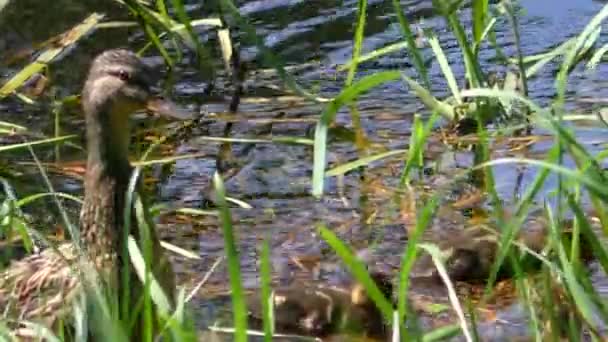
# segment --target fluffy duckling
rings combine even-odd
[[[274,306],[275,330],[278,333],[303,335],[321,337],[337,333],[359,334],[374,337],[385,336],[385,322],[382,314],[367,294],[362,284],[356,283],[347,288],[318,285],[292,285],[288,287],[276,289],[272,295],[272,302]],[[375,272],[370,275],[387,299],[392,298],[393,286],[388,276],[379,272]],[[249,298],[250,320],[252,325],[259,327],[262,322],[261,300],[259,296]]]
[[[500,236],[497,231],[488,226],[477,226],[455,231],[450,231],[450,235],[442,235],[439,241],[430,241],[437,244],[444,254],[446,271],[451,280],[467,282],[486,282],[496,258],[496,254],[499,249]],[[519,260],[524,271],[530,271],[540,267],[540,260],[529,252],[542,253],[548,246],[548,223],[542,215],[532,215],[517,234],[514,242],[525,249],[517,248]],[[420,256],[414,269],[416,276],[427,277],[435,277],[439,276],[430,256],[425,254]],[[564,229],[562,233],[562,243],[569,249],[572,233],[571,228],[572,222],[568,221],[564,223]],[[512,276],[513,272],[509,261],[505,260],[498,273],[498,279],[503,279]],[[581,235],[582,253],[582,259],[586,261],[592,258],[591,249],[583,246],[588,246],[588,241]]]

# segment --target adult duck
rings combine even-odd
[[[79,239],[74,239],[84,248],[79,248],[73,243],[61,245],[12,263],[0,276],[0,315],[7,319],[18,335],[25,335],[22,324],[23,320],[40,322],[51,327],[59,320],[65,320],[75,298],[84,292],[84,278],[89,279],[91,272],[85,271],[80,260],[87,260],[98,275],[97,279],[114,293],[118,294],[118,307],[123,309],[120,319],[124,321],[135,318],[135,331],[142,320],[141,307],[136,306],[144,291],[141,281],[131,269],[126,244],[126,235],[132,235],[142,251],[149,249],[151,273],[160,285],[169,301],[173,302],[175,286],[171,265],[163,253],[153,225],[148,224],[147,234],[141,234],[133,207],[130,223],[125,225],[126,196],[132,171],[128,156],[130,138],[129,116],[136,111],[147,108],[161,114],[184,116],[171,103],[154,96],[151,88],[156,80],[151,69],[131,51],[113,48],[97,56],[92,63],[83,89],[81,102],[86,119],[86,130],[88,157],[84,186],[85,195],[80,217]],[[145,200],[138,188],[137,193],[145,211]],[[142,236],[146,236],[147,246],[142,245]]]

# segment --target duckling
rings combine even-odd
[[[129,262],[128,256],[123,254],[125,241],[124,222],[125,199],[132,170],[128,152],[130,138],[128,121],[131,113],[148,107],[159,113],[183,119],[187,117],[169,101],[160,99],[152,94],[151,87],[155,81],[152,70],[130,50],[114,49],[99,54],[92,63],[82,93],[82,106],[85,115],[88,157],[84,186],[85,197],[80,216],[80,242],[87,258],[98,272],[100,280],[120,296],[123,292],[119,274]],[[55,249],[48,249],[15,262],[0,274],[0,307],[4,317],[16,322],[23,319],[39,321],[48,326],[65,319],[71,308],[72,301],[82,292],[84,274],[90,275],[80,267],[80,250],[72,243],[66,243]],[[153,251],[151,263],[152,273],[160,284],[170,302],[173,302],[175,288],[172,267],[162,250],[153,225],[149,224],[149,239]],[[133,307],[143,293],[141,282],[135,273],[130,270],[129,307]],[[140,243],[140,229],[133,209],[129,233]],[[137,193],[146,205],[140,188]],[[119,297],[119,304],[124,305],[125,298]]]
[[[500,236],[498,232],[489,227],[474,226],[458,231],[450,231],[450,236],[443,235],[437,244],[444,254],[446,271],[451,280],[474,283],[486,281],[496,258]],[[535,253],[542,253],[547,246],[548,223],[545,218],[537,213],[529,218],[524,229],[520,230],[515,240],[519,245]],[[426,254],[420,257],[415,266],[416,277],[435,277],[439,276],[430,256]],[[519,255],[519,259],[524,271],[531,271],[540,267],[540,260],[523,249]],[[513,276],[513,271],[509,262],[505,261],[498,272],[498,280]],[[572,222],[563,222],[566,228],[562,233],[562,242],[568,247],[571,239],[571,230]],[[591,248],[582,247],[582,260],[587,261],[593,258],[590,254]],[[581,243],[585,246],[590,245],[585,237],[581,236]]]
[[[272,295],[272,302],[274,306],[275,329],[277,333],[294,334],[321,337],[337,333],[346,333],[366,335],[372,337],[380,337],[385,336],[385,323],[381,312],[367,294],[362,284],[354,283],[348,288],[343,288],[319,285],[294,285],[284,288],[276,289]],[[253,296],[248,299],[249,315],[251,324],[256,327],[260,327],[262,322],[261,300],[259,296]],[[393,286],[388,276],[379,272],[372,272],[371,277],[388,300],[392,299]]]

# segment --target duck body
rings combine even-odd
[[[129,117],[132,112],[145,108],[152,101],[157,99],[150,94],[152,72],[135,54],[127,50],[117,49],[104,52],[97,56],[93,62],[83,89],[82,102],[86,120],[87,142],[87,168],[84,183],[85,196],[80,218],[80,236],[76,243],[82,245],[82,249],[73,244],[64,244],[56,248],[48,249],[15,262],[0,275],[0,307],[4,309],[4,316],[16,321],[23,319],[39,321],[48,326],[65,316],[66,310],[71,310],[70,301],[82,292],[84,275],[89,279],[92,273],[98,273],[95,278],[119,295],[118,302],[120,307],[126,305],[120,295],[128,292],[133,304],[143,294],[141,282],[133,272],[128,272],[129,289],[120,287],[125,283],[120,271],[130,266],[129,256],[125,255],[124,236],[133,235],[144,255],[149,247],[152,251],[151,271],[171,301],[174,297],[174,278],[170,263],[163,253],[153,225],[148,222],[148,246],[143,245],[134,208],[131,215],[130,231],[126,232],[124,222],[126,199],[132,169],[128,159],[129,135]],[[146,212],[145,200],[137,186],[137,196],[141,201]],[[81,260],[93,267],[96,272],[88,272]],[[135,304],[126,307],[133,308]]]
[[[73,244],[62,244],[56,251],[48,249],[18,261],[13,262],[9,268],[0,274],[0,306],[4,317],[27,320],[44,317],[46,325],[52,325],[56,317],[64,315],[59,311],[63,308],[62,304],[71,299],[72,295],[78,292],[79,283],[69,267],[65,267],[66,262],[73,262],[76,258],[77,254]]]
[[[380,337],[385,335],[385,323],[381,312],[366,294],[361,284],[355,284],[348,288],[309,284],[304,286],[300,284],[277,289],[273,292],[271,301],[273,306],[275,332],[280,333],[322,337],[334,334],[343,333]],[[261,297],[255,296],[250,298],[248,302],[250,323],[255,327],[260,328],[262,323]],[[376,273],[371,276],[387,298],[392,298],[392,285],[385,275]]]

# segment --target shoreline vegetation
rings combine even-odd
[[[601,115],[573,113],[567,105],[568,78],[576,69],[597,70],[608,48],[600,43],[601,28],[608,15],[606,4],[577,35],[548,50],[530,57],[522,54],[518,19],[523,9],[511,1],[432,1],[436,17],[442,17],[459,50],[465,76],[458,77],[434,31],[419,29],[398,0],[391,1],[400,36],[395,43],[364,53],[368,1],[359,0],[353,31],[351,60],[335,68],[346,82],[336,94],[318,94],[302,85],[292,73],[300,66],[288,65],[269,47],[253,25],[230,0],[217,0],[209,17],[193,19],[182,1],[157,1],[152,5],[134,0],[122,0],[132,22],[116,21],[106,15],[93,13],[76,26],[38,46],[38,50],[29,53],[32,62],[1,82],[0,97],[36,106],[38,90],[43,91],[45,69],[78,49],[81,39],[94,39],[96,31],[128,26],[145,35],[147,42],[138,53],[160,55],[169,69],[175,66],[181,51],[188,51],[199,74],[213,81],[221,75],[229,90],[226,136],[204,138],[230,148],[238,144],[291,144],[305,146],[311,150],[310,200],[323,199],[329,179],[339,179],[352,172],[361,172],[375,163],[396,159],[401,164],[392,199],[408,232],[398,273],[388,275],[393,279],[393,298],[388,298],[370,275],[369,265],[326,223],[318,222],[315,233],[341,261],[354,280],[386,324],[386,338],[394,341],[441,340],[457,336],[468,341],[484,340],[481,331],[492,319],[480,316],[478,308],[495,299],[506,270],[526,319],[526,340],[603,340],[608,319],[608,305],[593,281],[589,264],[594,264],[601,274],[608,272],[607,231],[608,175],[604,169],[606,150],[593,154],[579,139],[572,123],[578,120],[594,122],[594,126],[607,130],[608,124]],[[0,249],[13,250],[13,239],[29,254],[56,245],[52,237],[30,225],[28,206],[41,201],[50,202],[70,237],[78,236],[78,226],[71,223],[66,204],[81,206],[80,197],[55,191],[48,176],[54,164],[38,160],[38,148],[53,148],[59,161],[62,146],[83,150],[76,135],[65,135],[56,124],[54,135],[45,135],[0,118],[0,156],[9,161],[12,153],[24,153],[32,161],[29,167],[42,176],[47,191],[18,196],[13,185],[20,177],[9,163],[0,163],[0,180],[3,190],[0,199]],[[95,286],[70,311],[60,329],[50,329],[39,322],[27,322],[0,314],[0,339],[12,340],[15,324],[27,327],[41,338],[54,341],[141,337],[146,339],[195,340],[200,334],[188,304],[218,265],[219,260],[190,293],[178,285],[175,308],[152,323],[139,325],[121,321],[108,303],[107,289]],[[233,225],[231,207],[247,208],[248,202],[229,197],[224,185],[233,162],[231,153],[222,153],[211,186],[214,190],[213,207],[170,209],[185,216],[214,215],[220,223],[230,288],[232,327],[208,327],[237,341],[248,341],[255,335],[267,342],[282,337],[275,334],[273,279],[270,242],[260,240],[259,278],[261,305],[260,332],[248,330],[247,294],[240,272],[242,258],[238,246],[239,235]],[[253,136],[247,139],[230,137],[230,124],[241,120],[239,106],[248,73],[238,51],[244,45],[254,47],[262,64],[272,66],[283,92],[322,107],[312,131],[300,136]],[[389,83],[399,83],[425,106],[425,115],[413,115],[407,149],[372,151],[361,133],[357,101],[366,94]],[[163,135],[139,148],[138,160],[130,160],[138,175],[151,166],[169,167],[179,160],[205,156],[203,152],[152,158],[154,152],[174,142],[187,140],[190,131],[207,118],[202,117],[164,127]],[[455,150],[466,149],[474,155],[469,166],[454,171],[447,183],[420,195],[415,185],[425,181],[432,140]],[[473,229],[453,234],[438,242],[428,237],[437,227],[439,212],[455,187],[481,196],[457,202],[479,218],[482,207],[484,220]],[[444,290],[452,320],[444,324],[424,323],[418,314],[433,310],[411,299],[422,262],[432,274],[424,279],[437,282]],[[514,202],[506,205],[496,185],[495,166],[531,166],[537,173]],[[347,112],[356,133],[350,140],[357,149],[357,159],[339,163],[329,162],[338,112]],[[528,84],[543,68],[554,68],[554,98],[543,104],[529,97]],[[365,65],[398,50],[408,57],[410,68],[366,72]],[[546,154],[535,158],[517,154],[495,158],[494,150],[505,147],[523,151],[541,140],[553,142]],[[495,38],[497,25],[508,25],[515,53],[508,56]],[[78,94],[54,100],[48,109],[56,117],[79,102]],[[163,301],[154,289],[154,279],[147,279],[141,306],[149,308]],[[167,253],[194,260],[201,258],[195,253],[163,241]],[[439,67],[446,89],[432,89],[429,73],[431,64]],[[462,298],[461,283],[477,283],[480,292],[475,300]],[[493,66],[481,60],[480,51],[494,51]],[[213,39],[203,43],[198,33],[204,28],[214,32]],[[140,254],[142,265],[154,264],[153,254]],[[21,253],[2,254],[2,266]],[[82,178],[82,167],[62,168]],[[290,336],[288,340],[316,340],[312,337]],[[164,207],[154,205],[149,212],[157,215]],[[83,282],[92,281],[80,269]],[[222,63],[208,62],[221,55]],[[528,233],[538,226],[539,234]]]

